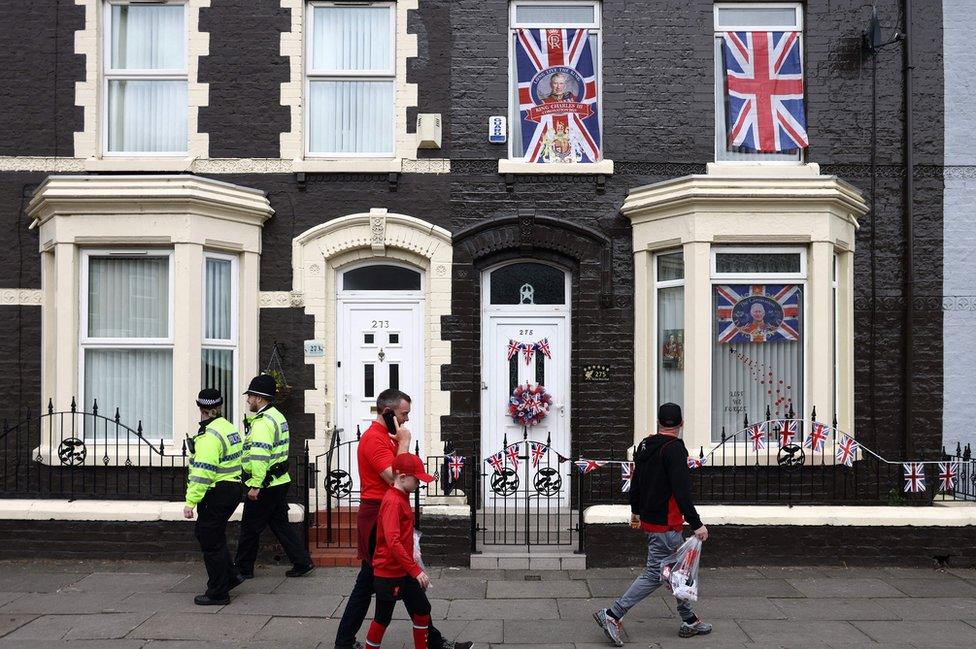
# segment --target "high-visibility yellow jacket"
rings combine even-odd
[[[243,467],[246,486],[254,488],[272,487],[290,482],[287,466],[290,442],[288,425],[286,419],[276,408],[270,406],[248,419],[247,432],[244,443]]]
[[[189,443],[189,465],[185,504],[190,507],[195,507],[216,483],[224,481],[240,481],[242,466],[243,442],[239,433],[234,425],[223,417],[219,417],[203,424],[200,431]]]

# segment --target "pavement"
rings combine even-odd
[[[0,648],[113,649],[275,649],[288,648],[329,649],[356,571],[349,568],[320,568],[307,577],[286,580],[282,566],[258,566],[257,577],[238,588],[228,606],[204,608],[193,605],[192,596],[202,591],[205,576],[201,564],[179,563],[67,561],[0,561]],[[715,627],[712,635],[680,640],[674,603],[663,588],[633,609],[625,619],[630,648],[755,648],[976,647],[976,570],[879,568],[757,567],[701,570],[698,613]],[[555,649],[591,649],[608,646],[590,615],[626,589],[638,569],[621,568],[549,572],[433,568],[431,597],[435,624],[447,637],[476,641],[476,647],[549,647]],[[410,626],[400,606],[382,647],[411,648]]]

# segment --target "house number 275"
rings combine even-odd
[[[517,335],[533,335],[533,329],[519,329],[519,334]]]
[[[372,327],[370,328],[377,329],[382,329],[389,328],[389,320],[372,320]]]

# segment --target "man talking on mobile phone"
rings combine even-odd
[[[360,437],[357,452],[357,459],[361,490],[360,505],[357,514],[357,557],[362,563],[353,589],[349,597],[338,628],[335,643],[336,649],[359,649],[364,646],[355,640],[364,621],[374,592],[374,578],[372,559],[376,541],[376,527],[381,501],[394,482],[393,462],[396,456],[410,452],[411,432],[404,426],[409,420],[412,399],[405,393],[395,389],[386,389],[377,396],[377,417]],[[472,642],[448,642],[431,623],[428,630],[428,645],[430,649],[470,649]]]

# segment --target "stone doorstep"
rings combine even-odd
[[[513,547],[499,546],[485,546],[479,554],[471,554],[469,568],[474,569],[501,569],[543,571],[578,570],[586,570],[586,554],[575,554],[571,549],[565,549],[561,548],[557,551],[541,546],[534,550],[526,550],[520,546]]]
[[[184,521],[183,510],[184,502],[132,500],[77,500],[73,501],[54,499],[11,499],[0,501],[0,520],[51,520],[74,521]],[[291,523],[303,522],[304,512],[302,506],[290,502],[288,516]],[[235,511],[230,520],[240,522],[243,510],[243,502]]]

